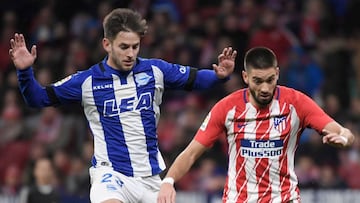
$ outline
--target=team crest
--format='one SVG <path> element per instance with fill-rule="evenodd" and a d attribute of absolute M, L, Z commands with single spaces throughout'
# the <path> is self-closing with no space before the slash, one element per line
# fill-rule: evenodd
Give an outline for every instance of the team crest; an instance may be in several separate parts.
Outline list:
<path fill-rule="evenodd" d="M 148 83 L 151 78 L 151 76 L 146 73 L 142 72 L 144 73 L 139 73 L 135 75 L 135 80 L 137 84 L 138 87 L 143 86 L 147 84 L 148 84 Z"/>
<path fill-rule="evenodd" d="M 280 117 L 274 117 L 274 127 L 277 131 L 282 132 L 286 127 L 286 116 L 282 116 Z"/>

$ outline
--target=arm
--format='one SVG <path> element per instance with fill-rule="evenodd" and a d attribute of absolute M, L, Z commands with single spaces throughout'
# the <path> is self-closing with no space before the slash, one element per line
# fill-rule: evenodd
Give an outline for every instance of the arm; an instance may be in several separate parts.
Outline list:
<path fill-rule="evenodd" d="M 323 136 L 322 140 L 324 144 L 328 144 L 332 146 L 339 147 L 347 147 L 353 144 L 355 138 L 353 134 L 349 129 L 345 128 L 336 122 L 332 121 L 325 126 L 322 132 Z"/>
<path fill-rule="evenodd" d="M 165 88 L 176 89 L 181 89 L 189 91 L 195 89 L 201 90 L 210 88 L 214 86 L 219 83 L 222 83 L 228 80 L 234 69 L 237 52 L 230 47 L 224 49 L 222 53 L 218 57 L 218 65 L 213 64 L 213 70 L 205 69 L 199 69 L 188 66 L 184 66 L 179 64 L 175 64 L 164 61 L 160 59 L 154 60 L 148 60 L 151 62 L 151 66 L 155 71 L 156 74 L 158 69 L 162 73 L 157 75 L 163 77 L 163 79 Z"/>
<path fill-rule="evenodd" d="M 351 145 L 354 141 L 354 136 L 349 129 L 345 128 L 335 121 L 327 114 L 310 98 L 302 93 L 296 96 L 297 105 L 299 109 L 299 115 L 304 118 L 304 122 L 306 127 L 312 128 L 318 131 L 323 136 L 322 140 L 324 144 L 328 144 L 332 146 L 339 147 L 346 147 Z"/>
<path fill-rule="evenodd" d="M 197 71 L 193 86 L 193 89 L 207 89 L 211 87 L 220 82 L 224 82 L 228 80 L 234 69 L 235 65 L 235 60 L 237 53 L 237 51 L 232 49 L 233 48 L 229 47 L 223 49 L 222 53 L 218 55 L 218 64 L 212 64 L 214 71 L 210 70 L 205 70 L 207 69 Z"/>
<path fill-rule="evenodd" d="M 172 165 L 169 170 L 164 180 L 169 180 L 171 181 L 166 181 L 162 183 L 158 196 L 158 198 L 157 202 L 160 203 L 169 203 L 167 202 L 175 203 L 175 197 L 176 193 L 173 185 L 172 180 L 175 182 L 177 181 L 187 173 L 193 164 L 207 148 L 206 147 L 195 140 L 193 140 L 181 154 L 177 157 Z"/>
<path fill-rule="evenodd" d="M 19 86 L 21 92 L 25 101 L 29 106 L 34 107 L 43 107 L 52 105 L 53 102 L 52 102 L 50 98 L 49 100 L 48 91 L 52 91 L 48 88 L 43 87 L 35 80 L 32 68 L 27 68 L 29 69 L 21 70 L 17 70 L 17 71 Z"/>
<path fill-rule="evenodd" d="M 18 79 L 21 92 L 23 94 L 24 98 L 28 105 L 35 107 L 40 107 L 52 105 L 50 101 L 45 88 L 40 86 L 38 82 L 35 80 L 31 66 L 32 66 L 36 58 L 36 45 L 32 46 L 30 53 L 26 47 L 25 39 L 23 35 L 15 33 L 14 38 L 10 40 L 10 45 L 9 54 L 17 70 Z"/>

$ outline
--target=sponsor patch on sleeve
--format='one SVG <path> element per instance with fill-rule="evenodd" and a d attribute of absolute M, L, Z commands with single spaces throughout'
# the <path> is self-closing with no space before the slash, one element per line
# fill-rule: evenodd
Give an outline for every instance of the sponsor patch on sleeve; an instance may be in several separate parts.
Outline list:
<path fill-rule="evenodd" d="M 70 80 L 72 77 L 72 75 L 70 75 L 60 80 L 55 83 L 54 82 L 54 86 L 59 86 Z"/>
<path fill-rule="evenodd" d="M 200 130 L 204 131 L 206 128 L 211 117 L 211 112 L 209 112 L 209 113 L 204 120 L 201 126 L 200 125 Z"/>

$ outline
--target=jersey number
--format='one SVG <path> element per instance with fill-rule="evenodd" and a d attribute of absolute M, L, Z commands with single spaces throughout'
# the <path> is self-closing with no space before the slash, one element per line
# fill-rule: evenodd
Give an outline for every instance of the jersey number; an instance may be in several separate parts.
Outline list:
<path fill-rule="evenodd" d="M 113 181 L 110 179 L 114 176 L 112 174 L 108 173 L 107 173 L 102 176 L 102 180 L 101 183 L 105 183 Z M 115 181 L 117 185 L 118 184 L 121 188 L 123 186 L 124 182 L 122 181 L 117 177 L 115 177 Z"/>

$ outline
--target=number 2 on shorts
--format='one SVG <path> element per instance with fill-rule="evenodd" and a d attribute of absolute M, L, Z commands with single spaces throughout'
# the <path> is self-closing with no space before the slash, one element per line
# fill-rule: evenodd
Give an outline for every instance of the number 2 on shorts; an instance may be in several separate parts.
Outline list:
<path fill-rule="evenodd" d="M 113 175 L 109 173 L 107 173 L 102 176 L 102 180 L 101 183 L 104 183 L 111 182 L 111 178 Z M 115 179 L 116 184 L 118 184 L 121 188 L 123 185 L 125 183 L 118 178 Z"/>
<path fill-rule="evenodd" d="M 103 178 L 101 182 L 103 183 L 107 182 L 111 182 L 110 177 L 111 179 L 112 175 L 113 174 L 107 173 L 102 176 Z"/>

